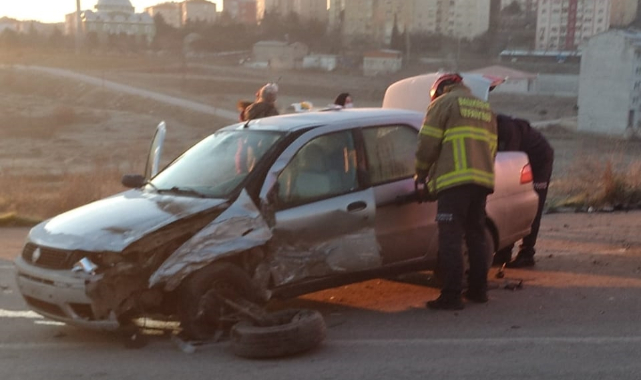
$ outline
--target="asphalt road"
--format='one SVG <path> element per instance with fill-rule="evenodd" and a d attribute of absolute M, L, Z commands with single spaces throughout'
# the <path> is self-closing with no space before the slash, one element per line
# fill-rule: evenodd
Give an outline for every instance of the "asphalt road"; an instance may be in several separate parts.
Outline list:
<path fill-rule="evenodd" d="M 438 292 L 431 284 L 428 272 L 398 280 L 376 280 L 317 293 L 289 302 L 293 306 L 317 308 L 324 314 L 328 327 L 328 338 L 318 349 L 304 355 L 278 360 L 250 361 L 233 356 L 224 342 L 201 347 L 193 354 L 185 354 L 165 335 L 150 335 L 150 343 L 142 349 L 125 349 L 121 339 L 112 334 L 82 331 L 42 319 L 28 310 L 16 291 L 11 258 L 19 254 L 27 229 L 0 229 L 0 380 L 61 379 L 244 379 L 261 380 L 297 378 L 314 379 L 635 379 L 641 378 L 641 327 L 638 319 L 641 314 L 641 227 L 641 212 L 632 213 L 548 215 L 544 216 L 537 266 L 535 270 L 508 270 L 506 279 L 493 280 L 489 304 L 468 306 L 460 312 L 438 312 L 424 309 L 424 302 L 437 296 Z M 522 290 L 507 290 L 504 286 L 518 280 L 525 280 Z"/>

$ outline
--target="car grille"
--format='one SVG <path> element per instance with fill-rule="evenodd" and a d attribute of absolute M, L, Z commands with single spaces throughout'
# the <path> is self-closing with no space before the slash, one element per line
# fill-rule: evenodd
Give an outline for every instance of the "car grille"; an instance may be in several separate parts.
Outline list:
<path fill-rule="evenodd" d="M 91 305 L 87 304 L 85 304 L 71 303 L 70 306 L 73 310 L 75 314 L 82 318 L 86 320 L 95 320 Z"/>
<path fill-rule="evenodd" d="M 65 314 L 60 307 L 56 305 L 51 303 L 26 296 L 24 296 L 25 301 L 34 309 L 38 311 L 42 311 L 44 313 L 61 317 L 65 317 Z"/>
<path fill-rule="evenodd" d="M 31 243 L 27 243 L 24 248 L 22 254 L 23 259 L 33 265 L 39 267 L 51 269 L 71 269 L 76 262 L 86 256 L 86 252 L 62 250 L 39 246 Z M 36 255 L 36 248 L 40 251 Z"/>

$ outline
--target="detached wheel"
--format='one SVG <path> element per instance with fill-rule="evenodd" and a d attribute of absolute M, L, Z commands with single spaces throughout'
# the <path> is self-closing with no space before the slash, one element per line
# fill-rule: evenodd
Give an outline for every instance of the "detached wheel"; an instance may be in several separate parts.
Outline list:
<path fill-rule="evenodd" d="M 234 354 L 241 357 L 255 359 L 274 358 L 292 355 L 307 351 L 319 345 L 324 339 L 326 335 L 326 327 L 323 317 L 317 310 L 284 310 L 269 314 L 275 324 L 268 326 L 259 326 L 250 321 L 242 321 L 233 326 L 231 332 L 231 347 Z"/>
<path fill-rule="evenodd" d="M 183 335 L 188 339 L 199 340 L 206 340 L 212 338 L 216 331 L 222 327 L 225 317 L 234 314 L 234 310 L 219 300 L 218 296 L 233 300 L 243 299 L 253 302 L 259 302 L 256 289 L 249 275 L 239 267 L 230 263 L 214 263 L 194 273 L 185 279 L 178 290 L 178 296 L 181 297 L 178 313 L 180 320 Z"/>

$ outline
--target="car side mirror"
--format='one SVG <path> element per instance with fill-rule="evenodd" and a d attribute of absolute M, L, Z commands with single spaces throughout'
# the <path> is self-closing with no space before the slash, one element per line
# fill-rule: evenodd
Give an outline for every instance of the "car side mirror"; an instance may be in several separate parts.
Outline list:
<path fill-rule="evenodd" d="M 124 174 L 121 180 L 122 185 L 128 188 L 138 188 L 144 186 L 146 182 L 146 180 L 144 176 L 139 174 Z"/>

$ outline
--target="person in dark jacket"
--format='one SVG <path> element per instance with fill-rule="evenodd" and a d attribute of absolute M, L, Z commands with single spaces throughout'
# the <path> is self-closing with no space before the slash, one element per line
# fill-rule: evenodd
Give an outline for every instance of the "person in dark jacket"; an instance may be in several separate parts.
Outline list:
<path fill-rule="evenodd" d="M 464 266 L 463 241 L 467 244 L 470 268 L 468 274 L 468 288 L 464 295 L 469 301 L 480 303 L 487 302 L 487 276 L 490 265 L 485 231 L 486 225 L 486 198 L 494 189 L 494 164 L 497 142 L 495 116 L 487 102 L 473 96 L 469 88 L 462 83 L 462 77 L 456 73 L 443 75 L 436 80 L 431 91 L 431 100 L 418 139 L 418 147 L 416 153 L 416 182 L 423 183 L 429 177 L 428 187 L 438 200 L 436 220 L 438 225 L 438 265 L 443 277 L 443 284 L 440 296 L 435 300 L 427 302 L 427 307 L 431 309 L 458 310 L 464 307 L 461 297 L 463 289 Z"/>
<path fill-rule="evenodd" d="M 531 267 L 535 265 L 534 255 L 537 238 L 539 231 L 542 214 L 545 203 L 553 167 L 554 155 L 554 150 L 541 132 L 532 127 L 528 121 L 501 114 L 497 115 L 498 151 L 521 151 L 527 154 L 532 169 L 534 188 L 539 198 L 537 213 L 531 227 L 531 233 L 523 238 L 517 256 L 511 262 L 513 244 L 497 252 L 495 256 L 494 263 L 498 265 L 505 263 L 507 268 L 516 268 Z"/>
<path fill-rule="evenodd" d="M 352 108 L 353 106 L 353 101 L 351 96 L 349 93 L 343 92 L 345 93 L 340 93 L 336 98 L 334 102 L 335 105 L 337 105 L 341 106 L 345 108 Z"/>
<path fill-rule="evenodd" d="M 239 113 L 239 119 L 242 123 L 242 121 L 246 121 L 245 116 L 245 111 L 248 106 L 252 104 L 252 102 L 251 101 L 239 100 L 237 103 L 237 109 Z"/>
<path fill-rule="evenodd" d="M 274 83 L 269 83 L 260 88 L 257 94 L 257 100 L 246 108 L 244 114 L 244 119 L 248 121 L 250 120 L 279 115 L 278 111 L 275 104 L 278 92 L 278 85 Z"/>

